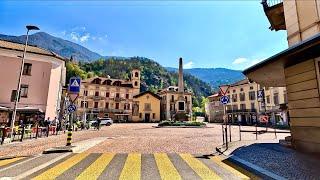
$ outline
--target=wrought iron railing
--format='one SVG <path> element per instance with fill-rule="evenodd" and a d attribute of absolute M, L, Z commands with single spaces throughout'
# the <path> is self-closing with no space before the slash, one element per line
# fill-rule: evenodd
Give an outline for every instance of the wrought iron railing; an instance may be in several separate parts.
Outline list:
<path fill-rule="evenodd" d="M 265 9 L 279 4 L 283 2 L 283 0 L 262 0 L 262 2 L 261 2 L 263 6 Z"/>

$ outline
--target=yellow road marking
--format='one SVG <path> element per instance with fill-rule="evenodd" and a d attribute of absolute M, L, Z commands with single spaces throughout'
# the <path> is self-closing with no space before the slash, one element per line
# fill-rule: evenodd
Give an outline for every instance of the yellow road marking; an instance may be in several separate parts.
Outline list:
<path fill-rule="evenodd" d="M 162 180 L 180 180 L 182 179 L 178 172 L 172 163 L 167 155 L 168 154 L 162 153 L 155 153 L 154 155 L 155 159 L 159 172 L 160 175 Z"/>
<path fill-rule="evenodd" d="M 196 173 L 203 179 L 211 180 L 213 179 L 217 179 L 215 180 L 222 179 L 216 174 L 200 161 L 192 156 L 191 154 L 180 154 L 180 156 Z"/>
<path fill-rule="evenodd" d="M 49 180 L 54 179 L 60 175 L 64 172 L 71 168 L 73 166 L 81 161 L 86 158 L 89 154 L 87 153 L 81 153 L 73 156 L 61 163 L 51 168 L 39 175 L 32 179 L 35 180 Z"/>
<path fill-rule="evenodd" d="M 125 164 L 122 170 L 121 174 L 119 178 L 121 180 L 128 180 L 126 179 L 134 180 L 138 179 L 137 180 L 141 179 L 141 154 L 135 153 L 130 153 L 132 154 L 128 154 L 128 156 L 126 160 Z"/>
<path fill-rule="evenodd" d="M 87 168 L 75 179 L 77 180 L 82 180 L 97 179 L 113 158 L 115 154 L 107 153 L 105 154 L 103 154 L 96 160 Z"/>
<path fill-rule="evenodd" d="M 242 179 L 250 179 L 249 177 L 242 173 L 230 166 L 222 162 L 222 158 L 218 156 L 214 156 L 209 158 L 214 161 L 214 162 L 228 171 L 232 173 L 238 177 Z"/>
<path fill-rule="evenodd" d="M 24 157 L 16 157 L 18 158 L 14 158 L 8 159 L 0 160 L 0 167 L 4 166 L 17 161 L 26 158 Z"/>

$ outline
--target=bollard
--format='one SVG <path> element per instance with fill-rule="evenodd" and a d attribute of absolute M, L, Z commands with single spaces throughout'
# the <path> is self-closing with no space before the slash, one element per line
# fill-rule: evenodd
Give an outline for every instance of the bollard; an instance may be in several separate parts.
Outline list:
<path fill-rule="evenodd" d="M 256 123 L 255 127 L 256 135 L 256 141 L 258 138 L 257 125 Z"/>
<path fill-rule="evenodd" d="M 47 133 L 46 135 L 48 138 L 49 134 L 49 125 L 47 125 Z"/>
<path fill-rule="evenodd" d="M 231 138 L 231 124 L 229 124 L 229 131 L 230 143 L 232 141 Z"/>
<path fill-rule="evenodd" d="M 226 149 L 228 149 L 228 141 L 227 128 L 227 124 L 225 128 L 225 133 L 226 145 Z"/>
<path fill-rule="evenodd" d="M 276 125 L 274 128 L 275 138 L 276 140 L 277 138 L 276 129 Z"/>
<path fill-rule="evenodd" d="M 239 136 L 241 142 L 241 127 L 239 122 Z"/>
<path fill-rule="evenodd" d="M 23 139 L 25 130 L 25 126 L 23 124 L 22 126 L 21 139 L 20 140 L 22 143 Z"/>
<path fill-rule="evenodd" d="M 67 139 L 67 143 L 66 146 L 71 146 L 72 134 L 72 130 L 70 126 L 68 129 Z"/>
<path fill-rule="evenodd" d="M 222 134 L 223 144 L 225 144 L 224 137 L 224 128 L 222 123 Z"/>
<path fill-rule="evenodd" d="M 38 134 L 39 126 L 37 122 L 36 131 L 36 140 L 38 138 Z"/>
<path fill-rule="evenodd" d="M 6 133 L 6 128 L 5 127 L 1 130 L 3 131 L 2 133 L 1 146 L 3 144 L 5 139 Z"/>

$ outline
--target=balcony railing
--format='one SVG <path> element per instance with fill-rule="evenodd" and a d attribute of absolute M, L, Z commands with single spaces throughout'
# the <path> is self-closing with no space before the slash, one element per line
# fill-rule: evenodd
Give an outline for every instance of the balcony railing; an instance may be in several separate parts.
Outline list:
<path fill-rule="evenodd" d="M 228 110 L 225 112 L 230 113 L 242 113 L 249 112 L 250 114 L 250 112 L 254 113 L 258 111 L 255 109 L 238 109 L 236 110 Z"/>

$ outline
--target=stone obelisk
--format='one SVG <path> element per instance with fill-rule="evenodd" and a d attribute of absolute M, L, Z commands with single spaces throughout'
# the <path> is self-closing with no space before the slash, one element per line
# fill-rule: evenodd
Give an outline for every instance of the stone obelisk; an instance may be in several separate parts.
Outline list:
<path fill-rule="evenodd" d="M 181 57 L 179 59 L 179 67 L 178 82 L 178 91 L 179 93 L 183 93 L 184 92 L 184 88 L 183 73 L 183 61 Z"/>

